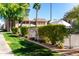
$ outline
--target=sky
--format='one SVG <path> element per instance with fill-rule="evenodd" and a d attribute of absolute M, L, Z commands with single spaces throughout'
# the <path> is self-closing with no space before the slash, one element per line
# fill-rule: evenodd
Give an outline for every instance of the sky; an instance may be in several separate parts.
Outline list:
<path fill-rule="evenodd" d="M 67 12 L 73 8 L 75 6 L 79 4 L 71 3 L 52 3 L 52 21 L 54 19 L 58 19 L 56 20 L 63 18 L 63 17 L 65 14 Z M 42 2 L 41 7 L 38 13 L 38 18 L 45 18 L 47 20 L 51 19 L 50 18 L 50 4 L 48 3 L 43 3 Z M 35 12 L 36 14 L 35 9 L 33 9 L 33 4 L 31 4 L 30 7 L 29 19 L 31 20 L 35 18 Z"/>
<path fill-rule="evenodd" d="M 50 8 L 49 4 L 44 3 L 40 5 L 42 6 L 41 7 L 38 13 L 38 18 L 44 18 L 49 19 L 50 11 L 49 12 Z M 33 8 L 33 4 L 30 4 L 30 10 L 29 17 L 31 20 L 35 18 L 36 14 L 36 10 L 34 9 Z"/>

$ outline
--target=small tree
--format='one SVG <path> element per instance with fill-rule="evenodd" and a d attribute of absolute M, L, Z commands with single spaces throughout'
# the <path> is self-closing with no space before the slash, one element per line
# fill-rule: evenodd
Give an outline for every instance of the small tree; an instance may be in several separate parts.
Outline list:
<path fill-rule="evenodd" d="M 37 23 L 38 13 L 39 9 L 40 11 L 41 5 L 40 3 L 34 3 L 33 8 L 34 9 L 36 10 L 36 20 L 35 18 L 36 22 L 35 26 L 36 24 L 36 29 L 37 31 Z M 38 39 L 38 38 L 37 35 L 38 37 L 38 32 L 36 31 L 36 39 Z"/>
<path fill-rule="evenodd" d="M 35 18 L 36 22 L 36 26 L 37 26 L 37 22 L 38 14 L 39 9 L 40 11 L 41 5 L 40 3 L 36 3 L 33 5 L 33 9 L 37 10 L 36 11 L 36 20 Z"/>

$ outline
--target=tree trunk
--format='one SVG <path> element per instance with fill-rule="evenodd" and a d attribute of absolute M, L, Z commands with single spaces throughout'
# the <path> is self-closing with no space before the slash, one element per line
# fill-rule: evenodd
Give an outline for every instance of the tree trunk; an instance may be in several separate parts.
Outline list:
<path fill-rule="evenodd" d="M 12 20 L 12 28 L 15 27 L 15 20 Z"/>
<path fill-rule="evenodd" d="M 50 3 L 50 20 L 52 20 L 52 3 Z"/>
<path fill-rule="evenodd" d="M 15 28 L 15 20 L 12 19 L 11 22 L 11 30 L 14 26 Z"/>
<path fill-rule="evenodd" d="M 12 25 L 12 20 L 10 18 L 9 22 L 10 21 L 9 26 L 9 30 L 11 33 Z"/>
<path fill-rule="evenodd" d="M 38 10 L 36 10 L 36 28 L 37 26 L 37 22 L 38 14 Z"/>
<path fill-rule="evenodd" d="M 38 40 L 38 31 L 37 27 L 38 23 L 37 24 L 38 20 L 37 22 L 38 14 L 38 10 L 36 10 L 36 25 L 35 23 L 36 31 L 36 40 Z"/>
<path fill-rule="evenodd" d="M 6 27 L 6 29 L 9 33 L 14 26 L 15 28 L 15 20 L 14 20 L 9 19 L 5 21 L 6 25 L 5 24 Z"/>
<path fill-rule="evenodd" d="M 9 20 L 6 19 L 5 24 L 5 28 L 8 32 L 9 30 Z"/>
<path fill-rule="evenodd" d="M 6 19 L 5 22 L 5 28 L 9 33 L 10 29 L 10 19 Z"/>
<path fill-rule="evenodd" d="M 14 19 L 12 24 L 14 25 L 11 27 L 15 27 L 15 21 Z"/>
<path fill-rule="evenodd" d="M 14 23 L 13 20 L 10 19 L 9 22 L 9 29 L 10 33 L 11 31 L 14 26 L 15 21 Z"/>

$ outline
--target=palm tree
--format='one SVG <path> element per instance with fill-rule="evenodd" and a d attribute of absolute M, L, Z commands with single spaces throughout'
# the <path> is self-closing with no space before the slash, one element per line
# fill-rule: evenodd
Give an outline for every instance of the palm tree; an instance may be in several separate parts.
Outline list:
<path fill-rule="evenodd" d="M 37 28 L 37 24 L 38 12 L 40 10 L 41 4 L 40 3 L 36 3 L 33 5 L 33 9 L 37 10 L 36 11 L 36 26 Z"/>
<path fill-rule="evenodd" d="M 52 20 L 52 3 L 50 3 L 50 20 Z"/>
<path fill-rule="evenodd" d="M 50 20 L 48 20 L 47 24 L 50 24 L 50 22 L 52 19 L 52 3 L 50 3 Z"/>
<path fill-rule="evenodd" d="M 40 11 L 41 5 L 40 3 L 34 3 L 33 8 L 34 9 L 36 10 L 36 20 L 35 18 L 36 22 L 36 25 L 35 23 L 36 27 L 36 41 L 38 39 L 37 35 L 38 35 L 37 27 L 37 23 L 38 13 L 39 9 Z"/>

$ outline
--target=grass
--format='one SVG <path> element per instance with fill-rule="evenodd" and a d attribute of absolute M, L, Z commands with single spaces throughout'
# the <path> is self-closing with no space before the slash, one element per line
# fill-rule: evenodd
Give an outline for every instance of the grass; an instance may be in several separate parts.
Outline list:
<path fill-rule="evenodd" d="M 61 55 L 56 52 L 54 50 L 53 52 L 48 49 L 38 45 L 34 43 L 28 41 L 24 39 L 14 35 L 10 33 L 6 33 L 5 31 L 4 36 L 7 42 L 11 48 L 13 53 L 18 56 L 57 56 Z"/>

